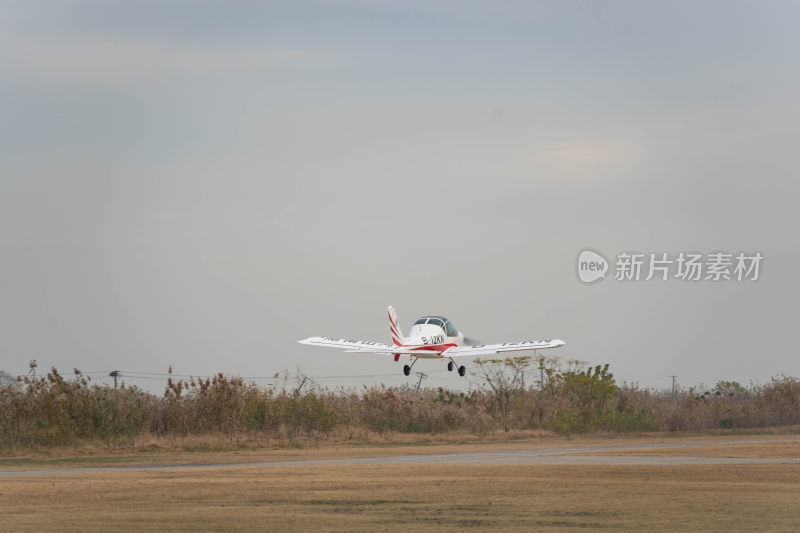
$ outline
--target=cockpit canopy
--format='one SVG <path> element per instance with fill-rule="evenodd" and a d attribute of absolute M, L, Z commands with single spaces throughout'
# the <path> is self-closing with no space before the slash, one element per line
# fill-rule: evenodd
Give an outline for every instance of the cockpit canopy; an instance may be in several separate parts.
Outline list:
<path fill-rule="evenodd" d="M 435 325 L 442 328 L 445 332 L 445 335 L 449 337 L 454 337 L 458 336 L 458 332 L 451 322 L 443 316 L 427 316 L 419 319 L 413 324 L 415 325 L 428 324 Z"/>

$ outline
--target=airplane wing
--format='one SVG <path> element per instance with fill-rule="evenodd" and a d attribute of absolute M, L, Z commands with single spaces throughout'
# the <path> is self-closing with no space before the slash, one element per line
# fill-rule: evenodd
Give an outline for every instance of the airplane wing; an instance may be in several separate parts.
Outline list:
<path fill-rule="evenodd" d="M 298 341 L 302 344 L 331 347 L 343 349 L 347 351 L 356 352 L 385 353 L 389 354 L 393 345 L 375 342 L 350 339 L 341 339 L 317 336 Z"/>
<path fill-rule="evenodd" d="M 439 355 L 439 351 L 430 350 L 403 348 L 390 344 L 350 339 L 340 339 L 324 337 L 311 337 L 297 342 L 303 344 L 339 348 L 349 352 L 372 353 L 386 355 L 404 354 L 421 356 L 428 355 Z"/>
<path fill-rule="evenodd" d="M 509 352 L 554 348 L 565 345 L 565 341 L 558 339 L 548 340 L 543 340 L 501 343 L 502 344 L 470 345 L 450 348 L 443 353 L 444 358 L 451 357 L 476 356 L 497 355 Z"/>

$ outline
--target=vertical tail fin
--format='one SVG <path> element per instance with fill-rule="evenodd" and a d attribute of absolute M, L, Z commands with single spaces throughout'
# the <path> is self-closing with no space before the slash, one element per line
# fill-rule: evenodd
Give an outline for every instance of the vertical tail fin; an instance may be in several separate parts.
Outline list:
<path fill-rule="evenodd" d="M 393 344 L 398 346 L 402 344 L 404 339 L 402 332 L 399 325 L 396 313 L 394 307 L 390 305 L 388 308 L 388 314 L 390 322 L 390 328 L 392 339 Z"/>

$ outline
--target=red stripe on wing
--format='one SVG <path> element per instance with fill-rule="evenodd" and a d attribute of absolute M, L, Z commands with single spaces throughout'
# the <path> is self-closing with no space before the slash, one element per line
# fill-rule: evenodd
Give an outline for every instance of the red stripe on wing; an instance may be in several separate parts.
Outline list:
<path fill-rule="evenodd" d="M 449 344 L 427 345 L 407 346 L 412 350 L 424 350 L 437 351 L 440 353 L 452 347 L 456 347 L 458 345 L 454 343 L 447 343 Z"/>

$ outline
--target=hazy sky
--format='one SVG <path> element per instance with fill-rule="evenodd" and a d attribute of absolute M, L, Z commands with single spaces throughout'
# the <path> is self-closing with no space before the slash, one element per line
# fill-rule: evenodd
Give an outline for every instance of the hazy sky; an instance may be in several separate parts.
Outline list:
<path fill-rule="evenodd" d="M 799 253 L 796 245 L 800 122 L 800 5 L 796 2 L 273 2 L 40 2 L 0 1 L 0 368 L 18 375 L 34 357 L 43 368 L 164 372 L 261 376 L 298 368 L 323 386 L 416 383 L 389 358 L 298 345 L 296 340 L 315 334 L 389 341 L 385 306 L 395 304 L 403 329 L 423 314 L 444 314 L 468 335 L 489 342 L 558 337 L 568 343 L 553 354 L 611 365 L 618 378 L 662 389 L 674 374 L 684 386 L 724 379 L 763 382 L 778 374 L 800 376 L 796 344 Z M 584 286 L 576 275 L 576 256 L 588 246 L 612 260 L 618 252 L 759 252 L 765 257 L 758 282 L 604 281 Z M 464 384 L 438 361 L 420 361 L 414 369 L 429 373 L 428 386 Z M 158 391 L 160 381 L 127 380 Z"/>

